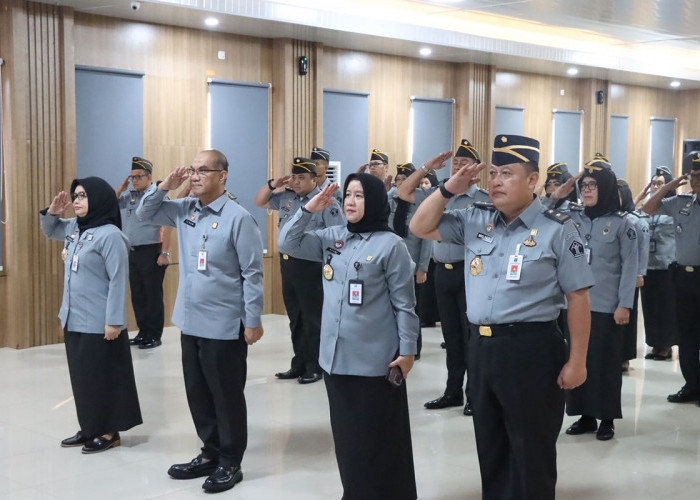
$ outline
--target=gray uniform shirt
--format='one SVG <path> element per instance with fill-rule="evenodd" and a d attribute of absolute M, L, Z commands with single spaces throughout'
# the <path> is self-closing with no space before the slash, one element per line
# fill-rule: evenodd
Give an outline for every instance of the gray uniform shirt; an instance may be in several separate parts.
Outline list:
<path fill-rule="evenodd" d="M 649 258 L 649 253 L 650 237 L 648 215 L 639 211 L 627 213 L 628 219 L 632 222 L 637 233 L 638 251 L 638 276 L 646 276 Z"/>
<path fill-rule="evenodd" d="M 344 226 L 308 231 L 313 216 L 300 209 L 283 229 L 280 236 L 287 246 L 294 247 L 304 258 L 329 264 L 334 269 L 332 279 L 323 279 L 324 297 L 322 319 L 319 364 L 327 372 L 333 374 L 371 376 L 384 376 L 396 354 L 413 355 L 417 353 L 417 340 L 420 330 L 419 321 L 414 309 L 416 301 L 413 280 L 414 267 L 404 241 L 392 232 L 352 233 Z M 349 280 L 363 280 L 363 304 L 358 306 L 349 304 Z"/>
<path fill-rule="evenodd" d="M 590 291 L 591 311 L 603 313 L 614 313 L 616 308 L 621 307 L 632 309 L 639 265 L 637 233 L 633 224 L 622 211 L 598 217 L 593 220 L 589 219 L 577 204 L 577 209 L 569 211 L 583 238 L 586 251 L 590 253 L 590 263 L 595 279 L 595 285 Z"/>
<path fill-rule="evenodd" d="M 582 240 L 572 221 L 553 220 L 546 215 L 547 210 L 537 198 L 509 225 L 491 204 L 478 204 L 470 208 L 444 212 L 438 229 L 443 241 L 465 246 L 465 282 L 468 320 L 472 323 L 483 325 L 550 321 L 556 319 L 565 304 L 565 294 L 592 286 L 595 282 L 584 255 Z M 523 261 L 519 280 L 506 280 L 510 256 L 516 254 L 518 247 Z M 531 237 L 535 243 L 532 247 L 524 245 Z"/>
<path fill-rule="evenodd" d="M 452 197 L 447 203 L 446 210 L 452 210 L 463 209 L 471 207 L 474 202 L 489 202 L 489 196 L 487 192 L 473 185 L 462 195 Z M 442 263 L 453 263 L 463 261 L 465 255 L 463 246 L 441 241 L 433 242 L 433 251 L 432 256 L 438 261 Z M 414 193 L 415 201 L 416 205 L 420 205 L 428 196 L 438 189 L 436 186 L 430 189 L 424 189 L 418 188 Z"/>
<path fill-rule="evenodd" d="M 336 200 L 341 208 L 343 207 L 343 198 L 344 194 L 342 191 L 342 186 L 338 186 L 340 187 L 335 191 L 333 195 Z M 329 186 L 331 183 L 330 179 L 327 178 L 321 186 L 319 186 L 319 190 L 321 190 L 325 189 L 325 187 Z"/>
<path fill-rule="evenodd" d="M 277 193 L 273 193 L 269 201 L 270 208 L 277 210 L 279 218 L 278 226 L 281 230 L 289 221 L 294 214 L 312 198 L 321 191 L 316 187 L 304 197 L 300 197 L 292 190 L 287 190 Z M 339 204 L 335 202 L 321 212 L 314 213 L 310 222 L 309 230 L 322 228 L 346 224 L 345 219 Z M 296 258 L 304 259 L 295 248 L 288 248 L 279 234 L 278 239 L 278 248 L 280 252 L 284 253 Z"/>
<path fill-rule="evenodd" d="M 675 260 L 679 265 L 686 266 L 700 266 L 700 205 L 697 199 L 697 195 L 681 194 L 670 198 L 664 198 L 658 211 L 658 214 L 672 217 L 674 222 L 676 234 L 676 249 Z"/>
<path fill-rule="evenodd" d="M 649 217 L 649 234 L 650 236 L 648 269 L 655 270 L 667 270 L 675 258 L 676 247 L 675 234 L 675 227 L 673 218 L 669 216 L 657 214 Z"/>
<path fill-rule="evenodd" d="M 122 230 L 129 240 L 132 246 L 146 245 L 160 243 L 160 233 L 161 227 L 140 220 L 136 215 L 136 211 L 145 193 L 148 189 L 141 192 L 132 189 L 121 194 L 118 200 L 122 216 Z"/>
<path fill-rule="evenodd" d="M 263 307 L 262 238 L 256 222 L 247 211 L 225 193 L 204 208 L 195 197 L 166 201 L 166 193 L 154 186 L 147 191 L 137 211 L 138 216 L 157 224 L 177 227 L 179 247 L 179 284 L 172 321 L 186 334 L 210 339 L 231 340 L 239 338 L 240 324 L 252 328 L 261 326 L 261 316 Z M 206 250 L 206 270 L 198 270 L 199 250 Z"/>
<path fill-rule="evenodd" d="M 48 238 L 64 242 L 64 282 L 62 302 L 59 314 L 61 325 L 69 331 L 103 335 L 105 325 L 125 327 L 127 323 L 126 308 L 126 296 L 129 266 L 128 261 L 128 241 L 124 235 L 116 226 L 109 224 L 86 230 L 80 235 L 76 218 L 66 219 L 51 215 L 42 210 L 40 218 L 41 229 Z M 77 257 L 77 270 L 73 263 Z"/>
<path fill-rule="evenodd" d="M 412 260 L 419 270 L 427 272 L 433 248 L 433 243 L 432 241 L 419 238 L 412 233 L 408 227 L 417 209 L 418 203 L 410 203 L 407 212 L 406 221 L 407 235 L 403 239 L 407 247 Z M 395 213 L 400 199 L 396 194 L 397 189 L 394 186 L 387 194 L 391 211 L 388 224 L 393 231 L 393 225 Z"/>

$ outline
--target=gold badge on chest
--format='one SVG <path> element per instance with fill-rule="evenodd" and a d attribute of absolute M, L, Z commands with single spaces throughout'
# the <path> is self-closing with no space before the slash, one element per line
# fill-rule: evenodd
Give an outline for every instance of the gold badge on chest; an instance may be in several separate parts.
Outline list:
<path fill-rule="evenodd" d="M 323 266 L 323 275 L 325 279 L 329 281 L 333 279 L 334 274 L 334 270 L 332 266 L 328 263 Z"/>
<path fill-rule="evenodd" d="M 477 276 L 478 275 L 482 272 L 483 266 L 482 260 L 477 256 L 472 259 L 470 263 L 470 271 L 473 276 Z"/>
<path fill-rule="evenodd" d="M 536 246 L 536 241 L 534 240 L 534 236 L 536 236 L 538 232 L 538 230 L 536 229 L 532 229 L 530 234 L 528 238 L 523 242 L 524 245 L 528 247 L 532 247 Z"/>
<path fill-rule="evenodd" d="M 68 255 L 68 251 L 67 248 L 64 247 L 62 251 L 61 252 L 61 257 L 63 261 L 65 261 Z"/>

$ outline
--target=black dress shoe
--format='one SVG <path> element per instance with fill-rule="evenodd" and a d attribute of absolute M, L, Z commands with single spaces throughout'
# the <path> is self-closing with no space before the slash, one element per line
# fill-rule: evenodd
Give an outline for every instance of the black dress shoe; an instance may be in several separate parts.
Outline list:
<path fill-rule="evenodd" d="M 573 423 L 570 427 L 565 430 L 566 434 L 571 435 L 579 435 L 590 432 L 594 432 L 598 429 L 597 423 L 595 419 L 590 417 L 581 417 L 580 419 Z"/>
<path fill-rule="evenodd" d="M 168 471 L 168 475 L 175 479 L 191 479 L 210 475 L 217 469 L 218 461 L 213 461 L 203 462 L 203 458 L 201 454 L 188 463 L 175 464 L 170 467 Z"/>
<path fill-rule="evenodd" d="M 118 432 L 115 432 L 111 439 L 107 439 L 101 436 L 99 436 L 88 442 L 83 446 L 82 451 L 83 454 L 89 454 L 102 452 L 107 450 L 111 448 L 120 446 L 120 436 Z"/>
<path fill-rule="evenodd" d="M 472 405 L 471 400 L 468 398 L 466 403 L 464 407 L 463 414 L 466 416 L 473 416 L 474 413 Z"/>
<path fill-rule="evenodd" d="M 692 391 L 688 389 L 684 386 L 676 393 L 667 396 L 667 401 L 673 403 L 682 403 L 698 401 L 699 396 L 697 391 Z"/>
<path fill-rule="evenodd" d="M 321 373 L 315 372 L 309 374 L 305 374 L 299 377 L 298 378 L 297 380 L 299 384 L 308 384 L 316 382 L 321 380 L 323 378 L 322 377 Z"/>
<path fill-rule="evenodd" d="M 443 394 L 443 396 L 425 403 L 424 406 L 427 409 L 441 409 L 449 407 L 460 406 L 464 404 L 463 398 L 461 395 L 456 397 L 449 397 Z"/>
<path fill-rule="evenodd" d="M 445 342 L 441 342 L 440 346 L 442 349 L 446 349 L 446 344 Z"/>
<path fill-rule="evenodd" d="M 159 339 L 146 339 L 148 340 L 143 340 L 139 346 L 138 345 L 139 349 L 149 349 L 157 347 L 161 345 L 162 345 L 162 341 Z"/>
<path fill-rule="evenodd" d="M 61 447 L 74 447 L 83 445 L 87 442 L 91 440 L 91 438 L 84 436 L 80 430 L 74 435 L 61 441 Z"/>
<path fill-rule="evenodd" d="M 669 348 L 668 349 L 662 350 L 656 353 L 653 358 L 655 360 L 662 361 L 667 360 L 672 358 L 672 350 L 673 349 Z"/>
<path fill-rule="evenodd" d="M 303 375 L 303 373 L 299 371 L 291 369 L 289 370 L 284 372 L 280 372 L 275 374 L 275 377 L 282 380 L 292 379 L 296 379 Z"/>
<path fill-rule="evenodd" d="M 436 326 L 436 323 L 434 322 L 423 322 L 425 323 L 421 323 L 420 326 L 422 328 L 431 328 Z"/>
<path fill-rule="evenodd" d="M 601 422 L 595 437 L 599 440 L 604 441 L 611 440 L 614 436 L 614 430 L 615 430 L 612 418 L 611 420 L 601 420 Z"/>
<path fill-rule="evenodd" d="M 205 481 L 202 486 L 202 487 L 206 492 L 213 493 L 225 491 L 231 489 L 238 483 L 242 481 L 243 477 L 240 466 L 219 466 Z"/>
<path fill-rule="evenodd" d="M 144 341 L 144 337 L 139 335 L 138 335 L 131 339 L 130 338 L 129 344 L 132 346 L 139 346 Z"/>

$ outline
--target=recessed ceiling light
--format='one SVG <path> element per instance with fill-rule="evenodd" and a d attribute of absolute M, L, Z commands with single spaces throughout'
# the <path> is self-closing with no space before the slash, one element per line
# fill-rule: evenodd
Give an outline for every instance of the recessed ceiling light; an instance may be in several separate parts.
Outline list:
<path fill-rule="evenodd" d="M 579 72 L 580 71 L 576 68 L 572 67 L 572 68 L 567 69 L 567 74 L 570 76 L 576 76 Z"/>
<path fill-rule="evenodd" d="M 430 48 L 424 47 L 419 50 L 419 54 L 422 56 L 429 56 L 432 54 L 432 50 Z"/>
<path fill-rule="evenodd" d="M 206 19 L 205 20 L 205 24 L 208 26 L 212 26 L 210 27 L 216 26 L 219 24 L 219 20 L 215 18 L 211 17 Z"/>
<path fill-rule="evenodd" d="M 675 81 L 675 80 L 671 82 L 670 85 L 673 88 L 677 88 L 681 86 L 681 82 L 679 81 Z"/>

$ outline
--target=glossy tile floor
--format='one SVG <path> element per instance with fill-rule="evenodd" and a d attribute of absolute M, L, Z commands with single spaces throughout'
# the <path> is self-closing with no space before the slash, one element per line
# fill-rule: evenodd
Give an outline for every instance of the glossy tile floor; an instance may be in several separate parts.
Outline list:
<path fill-rule="evenodd" d="M 63 344 L 22 350 L 0 349 L 0 500 L 171 499 L 205 498 L 200 479 L 176 482 L 165 474 L 171 463 L 188 461 L 197 454 L 200 444 L 193 429 L 185 397 L 180 364 L 179 331 L 168 327 L 162 347 L 147 351 L 132 349 L 144 424 L 122 435 L 122 446 L 97 455 L 82 455 L 79 448 L 61 449 L 58 442 L 77 430 Z M 675 355 L 673 361 L 634 360 L 623 382 L 623 420 L 616 422 L 616 439 L 599 443 L 592 434 L 575 438 L 562 434 L 559 441 L 559 499 L 652 499 L 697 500 L 700 496 L 700 408 L 692 404 L 674 405 L 665 402 L 666 395 L 679 389 L 682 383 Z M 264 317 L 265 337 L 249 351 L 247 396 L 249 425 L 249 443 L 243 465 L 244 481 L 220 497 L 261 500 L 292 499 L 340 499 L 341 489 L 333 451 L 324 383 L 302 386 L 293 381 L 277 381 L 272 374 L 287 369 L 291 351 L 286 317 L 271 314 Z M 471 419 L 461 415 L 461 408 L 427 412 L 422 403 L 441 394 L 446 372 L 439 328 L 424 329 L 424 351 L 408 380 L 418 490 L 421 499 L 480 499 L 480 482 Z M 564 428 L 575 419 L 566 416 Z"/>

